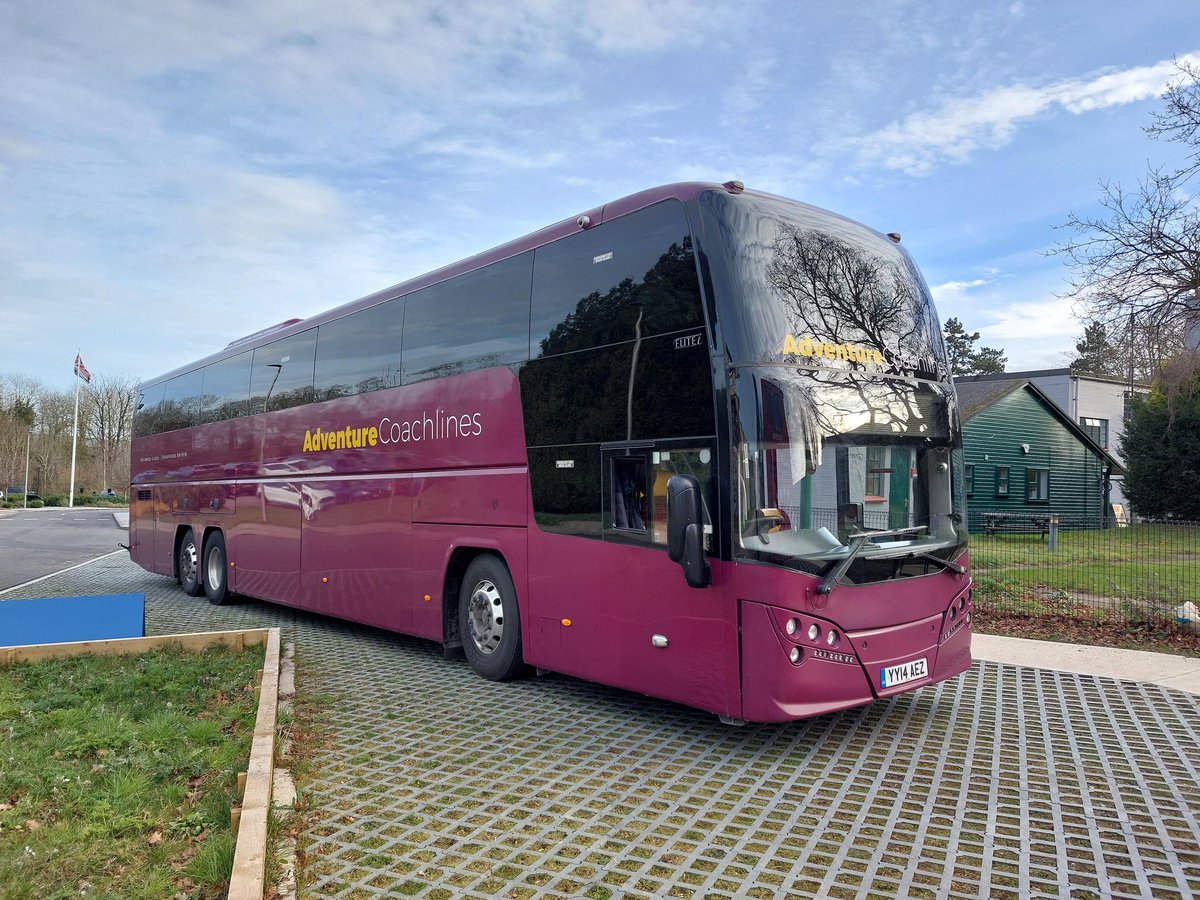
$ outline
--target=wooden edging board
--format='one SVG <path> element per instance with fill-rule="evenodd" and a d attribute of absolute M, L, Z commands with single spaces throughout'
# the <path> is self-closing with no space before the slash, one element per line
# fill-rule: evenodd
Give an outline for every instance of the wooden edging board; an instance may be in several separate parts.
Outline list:
<path fill-rule="evenodd" d="M 147 637 L 8 647 L 0 647 L 0 663 L 33 662 L 87 654 L 102 655 L 134 654 L 176 645 L 195 652 L 217 644 L 237 648 L 265 644 L 265 658 L 260 686 L 259 702 L 237 836 L 233 868 L 228 896 L 232 900 L 261 900 L 265 887 L 266 841 L 273 774 L 274 742 L 277 712 L 280 652 L 280 633 L 279 628 L 166 635 Z"/>
<path fill-rule="evenodd" d="M 277 712 L 280 659 L 280 628 L 270 628 L 268 635 L 260 694 L 245 790 L 243 796 L 228 900 L 262 900 L 265 888 L 267 830 L 273 780 L 274 746 Z"/>

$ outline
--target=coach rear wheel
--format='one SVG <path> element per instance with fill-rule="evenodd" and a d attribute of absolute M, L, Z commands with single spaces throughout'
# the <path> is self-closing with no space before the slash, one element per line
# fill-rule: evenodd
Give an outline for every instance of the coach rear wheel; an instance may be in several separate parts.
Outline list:
<path fill-rule="evenodd" d="M 459 601 L 459 622 L 464 652 L 472 668 L 482 677 L 496 681 L 512 679 L 527 671 L 522 656 L 519 614 L 514 586 L 507 568 L 500 559 L 492 555 L 484 555 L 476 558 L 469 566 L 463 580 Z"/>
<path fill-rule="evenodd" d="M 207 539 L 204 556 L 204 591 L 211 604 L 220 605 L 226 602 L 229 596 L 227 584 L 227 557 L 224 539 L 221 531 L 214 531 Z"/>
<path fill-rule="evenodd" d="M 179 547 L 178 556 L 178 573 L 181 586 L 187 596 L 198 596 L 203 589 L 199 579 L 198 566 L 198 554 L 193 531 L 189 528 L 184 534 Z"/>

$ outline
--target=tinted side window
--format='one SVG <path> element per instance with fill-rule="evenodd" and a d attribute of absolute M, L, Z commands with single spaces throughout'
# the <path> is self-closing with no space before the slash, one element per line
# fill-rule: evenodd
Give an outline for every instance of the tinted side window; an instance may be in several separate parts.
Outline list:
<path fill-rule="evenodd" d="M 326 400 L 400 385 L 401 339 L 404 301 L 398 298 L 321 325 L 318 330 L 315 366 L 315 395 L 317 400 Z"/>
<path fill-rule="evenodd" d="M 316 329 L 309 330 L 258 348 L 254 350 L 251 380 L 251 414 L 287 408 L 313 402 L 313 376 Z"/>
<path fill-rule="evenodd" d="M 164 396 L 160 410 L 157 431 L 165 432 L 190 427 L 198 423 L 200 410 L 203 378 L 204 370 L 200 369 L 176 377 L 165 382 Z"/>
<path fill-rule="evenodd" d="M 710 435 L 715 431 L 712 379 L 702 330 L 689 337 L 663 336 L 642 341 L 639 345 L 629 342 L 567 355 L 531 360 L 520 372 L 526 439 L 529 447 L 627 440 L 652 440 Z"/>
<path fill-rule="evenodd" d="M 598 444 L 551 448 L 530 448 L 529 462 L 535 519 L 541 529 L 574 535 L 601 536 L 601 454 Z"/>
<path fill-rule="evenodd" d="M 159 421 L 162 400 L 164 393 L 164 387 L 162 383 L 140 386 L 138 390 L 138 402 L 134 416 L 134 436 L 142 437 L 160 432 Z"/>
<path fill-rule="evenodd" d="M 631 420 L 631 409 L 628 399 L 631 373 L 634 369 L 634 344 L 630 342 L 567 355 L 533 360 L 522 368 L 519 374 L 527 444 L 531 447 L 568 445 L 632 439 L 630 431 L 637 423 Z"/>
<path fill-rule="evenodd" d="M 403 349 L 403 381 L 407 383 L 474 370 L 520 362 L 527 358 L 530 290 L 533 261 L 533 253 L 526 253 L 419 291 L 405 298 Z"/>
<path fill-rule="evenodd" d="M 667 201 L 568 237 L 536 250 L 530 334 L 530 357 L 568 352 L 677 330 L 704 323 L 692 246 L 682 203 Z"/>
<path fill-rule="evenodd" d="M 211 364 L 204 370 L 203 399 L 200 422 L 220 421 L 246 415 L 248 410 L 250 371 L 252 353 L 248 351 L 234 357 Z"/>

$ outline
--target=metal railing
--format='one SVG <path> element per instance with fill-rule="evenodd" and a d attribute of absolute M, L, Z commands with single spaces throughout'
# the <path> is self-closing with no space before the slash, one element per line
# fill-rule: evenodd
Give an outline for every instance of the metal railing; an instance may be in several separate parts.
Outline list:
<path fill-rule="evenodd" d="M 1030 514 L 972 510 L 969 516 L 971 571 L 977 585 L 974 596 L 977 606 L 1000 614 L 1057 615 L 1097 622 L 1162 625 L 1195 615 L 1195 607 L 1200 605 L 1200 523 L 1135 523 L 1119 526 L 1110 518 L 1106 521 L 1078 516 L 1058 516 L 1050 512 Z"/>

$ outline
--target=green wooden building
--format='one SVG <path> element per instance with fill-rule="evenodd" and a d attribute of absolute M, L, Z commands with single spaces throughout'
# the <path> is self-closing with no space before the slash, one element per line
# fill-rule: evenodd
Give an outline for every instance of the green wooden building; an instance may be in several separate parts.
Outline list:
<path fill-rule="evenodd" d="M 1112 475 L 1123 472 L 1118 462 L 1046 394 L 1026 379 L 956 383 L 963 433 L 966 493 L 971 531 L 1041 529 L 1053 514 L 1067 527 L 1106 527 L 1112 523 L 1109 493 Z"/>

